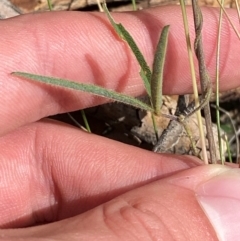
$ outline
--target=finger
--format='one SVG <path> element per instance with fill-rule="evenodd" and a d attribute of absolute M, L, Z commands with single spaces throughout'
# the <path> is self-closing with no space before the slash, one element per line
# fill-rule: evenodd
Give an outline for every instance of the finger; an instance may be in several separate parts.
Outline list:
<path fill-rule="evenodd" d="M 134 147 L 126 145 L 101 137 L 88 134 L 70 126 L 60 125 L 52 121 L 46 121 L 32 124 L 0 138 L 0 147 L 1 151 L 0 170 L 1 181 L 0 192 L 0 227 L 21 227 L 43 222 L 49 222 L 58 220 L 84 212 L 127 191 L 173 173 L 202 164 L 196 158 L 179 156 L 160 155 Z"/>
<path fill-rule="evenodd" d="M 19 126 L 39 119 L 46 116 L 88 107 L 102 103 L 107 100 L 100 99 L 91 95 L 38 84 L 11 76 L 10 73 L 14 71 L 22 71 L 69 79 L 79 82 L 92 83 L 127 94 L 136 95 L 144 93 L 142 82 L 139 76 L 139 67 L 133 55 L 126 44 L 117 37 L 105 15 L 99 13 L 55 12 L 57 13 L 34 14 L 26 15 L 0 22 L 0 29 L 4 39 L 0 44 L 1 53 L 0 57 L 1 105 L 0 123 L 2 134 Z M 180 7 L 170 7 L 158 8 L 137 12 L 113 14 L 116 21 L 121 22 L 132 35 L 151 67 L 153 55 L 162 27 L 167 24 L 171 25 L 164 78 L 164 94 L 179 94 L 191 92 L 191 81 Z M 240 45 L 235 34 L 225 19 L 223 23 L 221 61 L 221 89 L 225 90 L 238 86 L 239 73 L 238 69 Z M 208 8 L 203 11 L 204 19 L 203 40 L 205 51 L 206 61 L 211 77 L 215 74 L 215 62 L 218 9 Z M 193 22 L 190 9 L 188 9 L 191 35 L 194 39 Z M 238 25 L 238 18 L 234 10 L 228 10 L 234 23 Z"/>
<path fill-rule="evenodd" d="M 0 231 L 4 237 L 12 237 L 31 238 L 36 237 L 57 239 L 61 237 L 61 240 L 78 240 L 94 240 L 98 239 L 107 240 L 192 240 L 200 241 L 205 240 L 237 240 L 239 236 L 239 225 L 238 221 L 240 217 L 238 210 L 240 197 L 238 189 L 240 177 L 239 169 L 231 169 L 218 165 L 213 165 L 194 168 L 184 171 L 167 178 L 156 181 L 126 193 L 110 201 L 76 217 L 47 225 L 26 229 Z"/>

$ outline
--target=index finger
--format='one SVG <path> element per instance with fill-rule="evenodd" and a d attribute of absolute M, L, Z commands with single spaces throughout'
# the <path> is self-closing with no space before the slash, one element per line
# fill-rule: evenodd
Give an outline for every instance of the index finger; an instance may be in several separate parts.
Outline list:
<path fill-rule="evenodd" d="M 14 71 L 21 71 L 63 78 L 85 83 L 93 83 L 104 87 L 135 96 L 145 93 L 139 74 L 139 67 L 133 55 L 125 42 L 121 41 L 113 30 L 104 14 L 96 13 L 57 12 L 53 13 L 35 14 L 26 15 L 0 22 L 0 29 L 4 40 L 0 44 L 1 51 L 0 56 L 1 106 L 0 122 L 1 126 L 1 135 L 17 127 L 37 120 L 46 116 L 88 107 L 108 101 L 88 94 L 46 86 L 23 80 L 10 75 Z M 131 34 L 143 53 L 150 66 L 161 29 L 165 25 L 171 25 L 164 77 L 164 94 L 181 94 L 191 92 L 191 83 L 181 12 L 179 7 L 165 7 L 136 12 L 113 14 L 116 21 L 122 23 Z M 240 45 L 235 34 L 226 20 L 223 24 L 221 63 L 221 89 L 225 90 L 238 86 L 238 79 L 240 74 L 238 69 Z M 204 20 L 203 39 L 205 48 L 206 62 L 212 78 L 214 75 L 217 26 L 218 25 L 217 10 L 208 8 L 203 10 Z M 193 33 L 193 22 L 190 9 L 188 8 L 191 33 Z M 233 11 L 228 10 L 237 25 L 237 16 Z"/>

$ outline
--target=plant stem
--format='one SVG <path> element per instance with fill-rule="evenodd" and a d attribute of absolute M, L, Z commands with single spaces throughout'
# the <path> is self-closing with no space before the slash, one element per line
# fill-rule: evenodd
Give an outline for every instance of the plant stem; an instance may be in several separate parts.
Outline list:
<path fill-rule="evenodd" d="M 206 67 L 203 50 L 202 41 L 202 33 L 201 35 L 203 21 L 202 20 L 202 14 L 200 9 L 197 3 L 197 0 L 192 0 L 193 13 L 194 17 L 194 21 L 196 36 L 195 40 L 194 45 L 195 52 L 198 59 L 199 67 L 199 72 L 201 88 L 203 95 L 208 89 L 210 84 L 211 84 L 208 73 Z M 208 143 L 209 147 L 210 157 L 212 163 L 216 163 L 216 151 L 213 133 L 212 129 L 212 125 L 210 109 L 209 102 L 203 109 L 205 118 L 207 134 Z"/>
<path fill-rule="evenodd" d="M 136 5 L 136 1 L 134 0 L 132 0 L 132 3 L 133 11 L 136 11 L 137 9 Z"/>
<path fill-rule="evenodd" d="M 86 115 L 84 110 L 81 110 L 81 114 L 86 128 L 89 133 L 91 133 L 91 130 L 89 125 L 88 122 Z"/>
<path fill-rule="evenodd" d="M 48 7 L 51 12 L 53 9 L 52 5 L 51 0 L 47 0 L 48 4 Z"/>
<path fill-rule="evenodd" d="M 199 106 L 198 89 L 197 91 L 196 77 L 194 65 L 193 57 L 190 39 L 189 33 L 188 22 L 187 17 L 185 4 L 184 0 L 180 0 L 180 1 L 182 12 L 186 39 L 188 54 L 189 61 L 191 73 L 193 87 L 193 91 L 196 105 Z M 205 164 L 208 164 L 208 159 L 206 150 L 205 137 L 203 129 L 202 119 L 200 111 L 197 111 L 197 118 L 199 129 L 201 144 L 202 148 L 202 152 L 203 160 Z"/>

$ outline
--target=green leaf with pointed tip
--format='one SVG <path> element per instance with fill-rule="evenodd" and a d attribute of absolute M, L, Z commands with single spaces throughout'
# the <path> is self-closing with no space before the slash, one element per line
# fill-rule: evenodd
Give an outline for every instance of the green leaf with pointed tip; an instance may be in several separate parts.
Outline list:
<path fill-rule="evenodd" d="M 133 97 L 110 90 L 104 88 L 96 85 L 90 84 L 79 83 L 68 80 L 57 78 L 38 75 L 22 72 L 13 72 L 12 74 L 16 76 L 23 77 L 28 79 L 33 80 L 47 84 L 53 85 L 76 90 L 81 91 L 108 98 L 129 105 L 148 111 L 153 111 L 153 110 L 150 106 L 139 100 Z"/>
<path fill-rule="evenodd" d="M 163 28 L 157 47 L 154 58 L 153 67 L 150 87 L 151 85 L 151 98 L 154 111 L 156 115 L 159 115 L 162 104 L 162 94 L 163 74 L 164 66 L 168 41 L 169 25 Z"/>
<path fill-rule="evenodd" d="M 122 24 L 118 24 L 115 22 L 107 8 L 106 3 L 103 3 L 103 8 L 105 13 L 106 13 L 109 20 L 119 37 L 126 41 L 134 54 L 141 68 L 140 75 L 141 76 L 145 75 L 145 78 L 143 78 L 144 85 L 147 92 L 150 97 L 150 85 L 151 75 L 151 71 L 145 59 L 134 40 L 132 37 Z"/>

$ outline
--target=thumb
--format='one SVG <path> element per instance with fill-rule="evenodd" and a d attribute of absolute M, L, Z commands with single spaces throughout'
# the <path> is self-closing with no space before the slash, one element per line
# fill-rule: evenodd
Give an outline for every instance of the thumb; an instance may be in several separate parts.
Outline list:
<path fill-rule="evenodd" d="M 27 238 L 42 237 L 61 238 L 61 240 L 127 240 L 198 240 L 202 241 L 215 240 L 237 240 L 240 235 L 239 223 L 240 217 L 240 212 L 238 211 L 240 196 L 239 186 L 240 176 L 240 171 L 218 165 L 212 165 L 210 166 L 202 166 L 190 169 L 164 179 L 159 180 L 124 194 L 108 202 L 78 216 L 58 222 L 46 225 L 19 230 L 7 230 L 0 232 L 0 235 L 12 237 L 14 236 Z"/>

